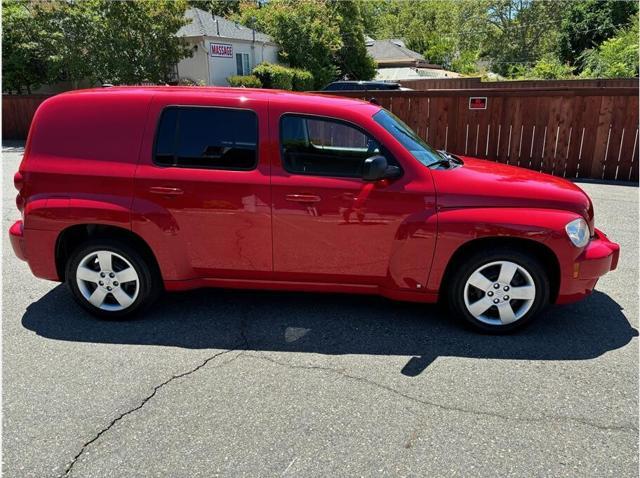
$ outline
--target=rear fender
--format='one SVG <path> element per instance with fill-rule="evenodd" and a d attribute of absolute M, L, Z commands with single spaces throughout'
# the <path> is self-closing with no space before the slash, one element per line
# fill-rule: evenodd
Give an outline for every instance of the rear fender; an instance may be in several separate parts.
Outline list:
<path fill-rule="evenodd" d="M 60 231 L 71 225 L 86 223 L 91 224 L 99 224 L 116 226 L 130 230 L 131 213 L 128 204 L 119 196 L 108 197 L 101 196 L 100 200 L 88 197 L 82 198 L 54 197 L 30 199 L 25 207 L 25 229 Z"/>

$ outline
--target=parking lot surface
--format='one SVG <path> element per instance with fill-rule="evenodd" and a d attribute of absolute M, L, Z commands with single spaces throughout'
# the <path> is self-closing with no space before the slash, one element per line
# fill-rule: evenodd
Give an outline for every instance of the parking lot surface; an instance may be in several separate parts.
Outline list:
<path fill-rule="evenodd" d="M 630 185 L 581 184 L 595 202 L 596 224 L 623 247 L 619 269 L 602 278 L 594 295 L 579 304 L 549 308 L 534 324 L 515 335 L 497 337 L 477 334 L 458 325 L 439 307 L 394 302 L 374 297 L 212 290 L 166 295 L 145 317 L 129 322 L 101 322 L 77 308 L 65 286 L 33 278 L 26 264 L 13 256 L 6 231 L 17 216 L 12 178 L 21 157 L 20 147 L 3 152 L 3 408 L 3 469 L 6 477 L 209 476 L 595 476 L 628 477 L 638 474 L 638 188 Z"/>

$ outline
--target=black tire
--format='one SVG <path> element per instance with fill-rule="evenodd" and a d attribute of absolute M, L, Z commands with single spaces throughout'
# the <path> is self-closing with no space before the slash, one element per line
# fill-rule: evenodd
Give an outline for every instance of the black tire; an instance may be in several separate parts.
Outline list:
<path fill-rule="evenodd" d="M 71 291 L 74 298 L 81 306 L 92 314 L 102 319 L 113 320 L 123 320 L 131 318 L 151 306 L 159 296 L 163 288 L 160 275 L 152 261 L 146 258 L 135 249 L 122 241 L 108 238 L 98 238 L 88 240 L 75 249 L 67 262 L 65 276 L 67 284 Z M 83 296 L 76 279 L 76 273 L 83 258 L 97 251 L 108 251 L 123 257 L 133 266 L 138 277 L 138 293 L 132 304 L 121 310 L 104 310 L 92 304 Z M 108 296 L 106 300 L 112 300 L 115 296 Z"/>
<path fill-rule="evenodd" d="M 520 250 L 509 248 L 502 248 L 495 251 L 479 251 L 457 262 L 455 269 L 448 275 L 448 283 L 442 285 L 446 290 L 446 297 L 449 308 L 457 318 L 461 319 L 476 330 L 493 334 L 500 334 L 512 332 L 525 326 L 548 304 L 550 293 L 550 282 L 544 267 L 536 257 Z M 535 297 L 528 311 L 515 321 L 507 324 L 490 324 L 478 319 L 469 311 L 465 302 L 465 285 L 473 273 L 481 268 L 497 261 L 509 261 L 525 269 L 533 280 L 535 287 Z M 487 313 L 498 314 L 497 307 Z M 506 302 L 513 304 L 515 299 Z M 516 306 L 523 303 L 515 301 Z M 503 295 L 501 291 L 498 295 Z"/>

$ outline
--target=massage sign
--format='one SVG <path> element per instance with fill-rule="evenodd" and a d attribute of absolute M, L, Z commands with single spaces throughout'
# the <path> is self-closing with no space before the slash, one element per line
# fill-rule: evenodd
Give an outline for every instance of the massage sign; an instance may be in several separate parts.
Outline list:
<path fill-rule="evenodd" d="M 233 46 L 230 44 L 214 43 L 210 43 L 210 55 L 214 57 L 218 57 L 233 58 Z"/>

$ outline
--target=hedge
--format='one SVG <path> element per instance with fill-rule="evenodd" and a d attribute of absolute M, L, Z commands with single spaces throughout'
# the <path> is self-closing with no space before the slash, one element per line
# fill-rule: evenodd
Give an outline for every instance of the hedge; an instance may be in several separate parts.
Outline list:
<path fill-rule="evenodd" d="M 253 73 L 261 81 L 264 88 L 291 90 L 309 90 L 313 89 L 313 75 L 309 72 L 305 70 L 286 67 L 281 65 L 266 63 L 261 63 L 254 68 Z"/>
<path fill-rule="evenodd" d="M 261 88 L 263 86 L 261 80 L 257 76 L 253 75 L 247 75 L 243 76 L 239 75 L 235 75 L 227 78 L 229 85 L 233 87 Z"/>
<path fill-rule="evenodd" d="M 293 90 L 300 91 L 308 91 L 314 89 L 314 77 L 312 73 L 306 70 L 300 69 L 294 69 L 293 84 Z"/>

